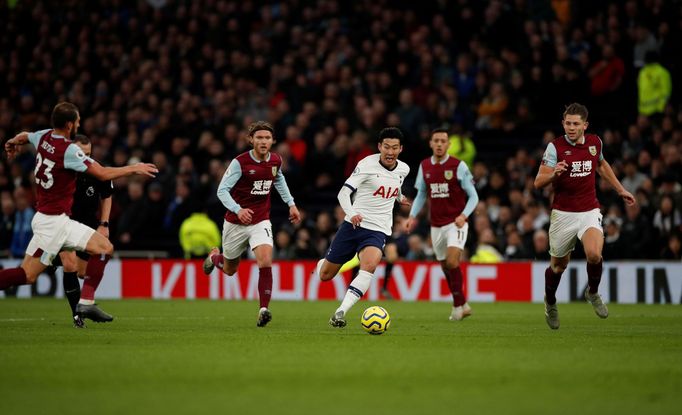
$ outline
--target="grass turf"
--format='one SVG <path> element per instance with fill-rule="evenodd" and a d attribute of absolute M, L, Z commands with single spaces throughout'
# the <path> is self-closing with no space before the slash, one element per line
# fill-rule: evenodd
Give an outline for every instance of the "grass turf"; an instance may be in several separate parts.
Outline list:
<path fill-rule="evenodd" d="M 511 303 L 473 304 L 474 316 L 462 322 L 450 323 L 448 304 L 380 302 L 392 315 L 391 329 L 384 336 L 367 336 L 359 325 L 359 314 L 369 303 L 361 302 L 350 312 L 348 328 L 334 329 L 326 323 L 337 302 L 272 302 L 273 320 L 265 329 L 255 327 L 257 304 L 252 302 L 170 301 L 105 301 L 100 305 L 117 317 L 112 324 L 89 323 L 85 331 L 70 327 L 66 300 L 43 299 L 21 300 L 0 300 L 0 414 L 90 412 L 100 414 L 142 413 L 165 414 L 184 413 L 333 414 L 530 413 L 575 414 L 679 413 L 682 402 L 682 306 L 611 305 L 608 320 L 598 320 L 588 304 L 559 304 L 562 328 L 553 332 L 546 327 L 541 304 Z"/>

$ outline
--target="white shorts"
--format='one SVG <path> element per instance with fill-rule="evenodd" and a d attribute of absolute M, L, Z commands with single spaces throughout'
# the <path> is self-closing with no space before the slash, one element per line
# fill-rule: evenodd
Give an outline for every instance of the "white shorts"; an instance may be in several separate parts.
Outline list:
<path fill-rule="evenodd" d="M 95 230 L 79 222 L 70 219 L 66 214 L 56 215 L 47 215 L 39 212 L 34 215 L 32 222 L 32 226 L 33 236 L 27 247 L 26 255 L 35 256 L 38 249 L 42 250 L 40 257 L 40 261 L 45 265 L 51 265 L 52 261 L 59 253 L 63 249 L 68 249 L 81 251 L 85 251 L 88 242 Z"/>
<path fill-rule="evenodd" d="M 453 222 L 449 224 L 441 227 L 431 227 L 431 235 L 434 252 L 437 260 L 442 261 L 446 259 L 448 247 L 455 247 L 463 250 L 467 239 L 468 231 L 468 223 L 465 223 L 462 228 L 458 228 Z"/>
<path fill-rule="evenodd" d="M 550 248 L 549 252 L 551 256 L 559 258 L 566 256 L 574 249 L 577 239 L 581 240 L 584 233 L 590 228 L 594 228 L 603 233 L 602 222 L 602 215 L 599 208 L 592 209 L 594 210 L 583 212 L 569 212 L 553 209 L 550 216 L 549 243 Z"/>
<path fill-rule="evenodd" d="M 258 246 L 264 244 L 273 246 L 272 226 L 270 220 L 265 220 L 258 223 L 250 225 L 240 225 L 224 221 L 222 236 L 223 252 L 224 257 L 229 260 L 240 257 L 248 245 L 253 249 Z"/>

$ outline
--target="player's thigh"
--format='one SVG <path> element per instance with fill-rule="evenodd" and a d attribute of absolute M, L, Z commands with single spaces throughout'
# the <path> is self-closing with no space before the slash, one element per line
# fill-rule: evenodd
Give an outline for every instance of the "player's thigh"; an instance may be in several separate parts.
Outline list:
<path fill-rule="evenodd" d="M 360 261 L 360 268 L 365 271 L 374 272 L 374 271 L 381 260 L 386 239 L 386 235 L 381 232 L 377 231 L 368 230 L 360 228 L 361 233 L 358 239 L 358 254 Z"/>
<path fill-rule="evenodd" d="M 587 261 L 591 263 L 596 263 L 601 259 L 604 242 L 604 236 L 602 232 L 596 228 L 591 227 L 586 230 L 583 234 L 581 239 L 584 249 Z"/>
<path fill-rule="evenodd" d="M 399 257 L 397 244 L 395 242 L 391 242 L 386 244 L 384 251 L 384 256 L 386 257 L 386 261 L 390 263 L 393 263 L 397 261 Z"/>
<path fill-rule="evenodd" d="M 246 248 L 249 240 L 248 226 L 236 224 L 224 221 L 222 237 L 223 255 L 228 260 L 239 258 Z"/>
<path fill-rule="evenodd" d="M 27 282 L 31 284 L 35 282 L 40 274 L 44 271 L 47 266 L 43 263 L 41 261 L 40 257 L 32 256 L 26 254 L 22 262 L 21 267 L 26 272 Z"/>
<path fill-rule="evenodd" d="M 88 243 L 93 240 L 93 246 L 97 251 L 92 253 L 101 254 L 105 253 L 110 255 L 113 250 L 113 246 L 109 240 L 102 235 L 97 233 L 94 229 L 80 222 L 69 219 L 67 227 L 67 234 L 66 239 L 64 242 L 64 248 L 74 250 L 83 251 L 87 250 Z M 96 233 L 99 237 L 95 237 Z"/>
<path fill-rule="evenodd" d="M 593 262 L 598 261 L 601 256 L 604 240 L 602 221 L 603 217 L 599 209 L 595 209 L 583 213 L 580 218 L 580 228 L 577 235 L 583 244 L 588 261 Z"/>
<path fill-rule="evenodd" d="M 273 250 L 273 246 L 268 244 L 260 244 L 253 249 L 255 256 L 256 261 L 259 268 L 268 267 L 272 266 Z"/>
<path fill-rule="evenodd" d="M 383 253 L 381 249 L 373 245 L 368 245 L 361 248 L 359 253 L 360 265 L 360 270 L 367 271 L 373 273 L 380 262 L 383 255 Z"/>
<path fill-rule="evenodd" d="M 341 265 L 353 258 L 358 251 L 358 239 L 361 235 L 363 230 L 362 228 L 355 228 L 349 223 L 344 221 L 340 227 L 332 241 L 325 257 L 326 260 L 323 266 L 325 270 L 331 270 L 327 267 L 327 263 L 332 264 L 340 269 Z"/>
<path fill-rule="evenodd" d="M 461 257 L 463 250 L 455 246 L 447 246 L 447 252 L 445 260 L 442 262 L 447 269 L 452 269 L 457 268 L 460 264 Z"/>
<path fill-rule="evenodd" d="M 255 249 L 264 245 L 271 247 L 270 248 L 270 258 L 272 255 L 273 238 L 272 235 L 272 226 L 270 220 L 265 220 L 258 223 L 251 225 L 247 227 L 247 231 L 249 236 L 248 241 L 250 247 L 254 250 L 254 254 L 256 254 Z M 262 252 L 268 252 L 266 250 Z"/>
<path fill-rule="evenodd" d="M 28 245 L 26 252 L 27 256 L 38 258 L 45 266 L 49 266 L 58 255 L 62 248 L 67 238 L 67 226 L 70 219 L 65 215 L 46 215 L 39 212 L 34 215 L 32 222 L 32 227 L 33 235 Z"/>
<path fill-rule="evenodd" d="M 459 228 L 453 223 L 440 227 L 431 227 L 432 244 L 437 261 L 446 261 L 450 262 L 454 260 L 452 256 L 452 252 L 451 248 L 458 248 L 460 253 L 465 246 L 468 234 L 468 223 L 465 223 L 463 227 Z"/>
<path fill-rule="evenodd" d="M 78 268 L 78 259 L 75 252 L 70 250 L 60 252 L 59 256 L 64 272 L 77 272 Z"/>
<path fill-rule="evenodd" d="M 579 215 L 573 212 L 564 212 L 553 210 L 551 216 L 549 234 L 550 255 L 559 258 L 564 257 L 572 252 L 578 239 L 579 221 Z"/>
<path fill-rule="evenodd" d="M 101 254 L 111 255 L 113 252 L 113 246 L 111 242 L 105 237 L 99 233 L 93 230 L 85 246 L 84 249 L 78 249 L 83 250 L 90 254 L 93 255 L 103 255 Z M 92 230 L 84 225 L 81 225 L 87 228 Z"/>

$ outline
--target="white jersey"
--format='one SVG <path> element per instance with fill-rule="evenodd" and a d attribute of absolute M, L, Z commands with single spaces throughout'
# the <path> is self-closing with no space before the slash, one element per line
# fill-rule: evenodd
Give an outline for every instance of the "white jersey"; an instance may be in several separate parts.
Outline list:
<path fill-rule="evenodd" d="M 346 181 L 344 186 L 349 187 L 354 193 L 352 198 L 353 202 L 352 207 L 356 214 L 360 214 L 363 218 L 360 227 L 371 230 L 379 231 L 390 236 L 393 222 L 393 208 L 396 201 L 401 199 L 402 195 L 401 187 L 410 170 L 409 166 L 398 159 L 396 167 L 392 170 L 386 169 L 380 162 L 380 154 L 373 154 L 361 160 L 350 177 Z M 352 215 L 347 213 L 345 220 L 349 222 Z"/>

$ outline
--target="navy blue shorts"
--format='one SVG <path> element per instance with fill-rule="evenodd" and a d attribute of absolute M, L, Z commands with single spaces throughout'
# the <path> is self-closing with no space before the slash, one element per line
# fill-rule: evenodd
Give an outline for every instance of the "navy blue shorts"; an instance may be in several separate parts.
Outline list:
<path fill-rule="evenodd" d="M 370 230 L 359 227 L 354 229 L 351 223 L 344 221 L 337 232 L 333 240 L 326 256 L 327 261 L 337 264 L 343 264 L 353 258 L 355 254 L 367 246 L 374 246 L 383 251 L 387 236 L 383 232 Z"/>

